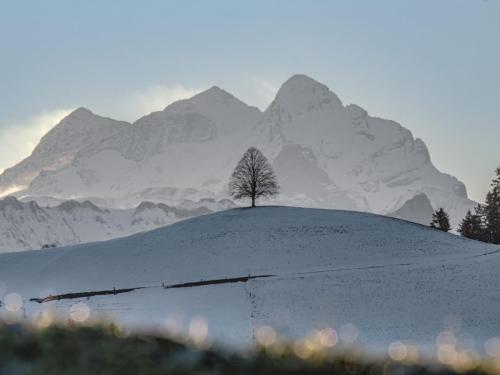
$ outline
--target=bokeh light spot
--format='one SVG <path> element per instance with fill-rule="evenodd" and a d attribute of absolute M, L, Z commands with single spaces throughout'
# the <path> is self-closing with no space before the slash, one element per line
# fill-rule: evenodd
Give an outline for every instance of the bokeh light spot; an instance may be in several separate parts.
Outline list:
<path fill-rule="evenodd" d="M 341 340 L 348 344 L 351 344 L 355 342 L 358 337 L 359 333 L 359 332 L 358 328 L 353 324 L 349 323 L 340 327 L 339 335 L 340 335 Z"/>
<path fill-rule="evenodd" d="M 10 293 L 5 296 L 4 301 L 5 307 L 8 311 L 12 312 L 16 312 L 20 310 L 23 305 L 23 301 L 22 296 L 16 293 Z"/>
<path fill-rule="evenodd" d="M 255 337 L 258 343 L 263 346 L 267 347 L 271 346 L 276 343 L 277 338 L 277 334 L 275 330 L 271 327 L 269 326 L 262 326 L 257 329 L 255 333 Z"/>
<path fill-rule="evenodd" d="M 489 356 L 494 357 L 500 357 L 500 339 L 496 337 L 495 337 L 488 339 L 485 344 L 485 351 Z"/>
<path fill-rule="evenodd" d="M 400 342 L 394 342 L 389 345 L 388 352 L 389 357 L 395 361 L 401 361 L 405 360 L 408 354 L 408 351 L 406 345 Z"/>
<path fill-rule="evenodd" d="M 83 323 L 84 322 L 89 318 L 90 314 L 90 309 L 87 304 L 86 304 L 82 302 L 75 304 L 71 306 L 70 311 L 70 316 L 72 320 L 79 323 Z"/>
<path fill-rule="evenodd" d="M 189 325 L 188 333 L 191 339 L 193 340 L 195 344 L 200 345 L 207 339 L 208 333 L 208 325 L 206 319 L 202 317 L 194 317 L 191 321 Z"/>

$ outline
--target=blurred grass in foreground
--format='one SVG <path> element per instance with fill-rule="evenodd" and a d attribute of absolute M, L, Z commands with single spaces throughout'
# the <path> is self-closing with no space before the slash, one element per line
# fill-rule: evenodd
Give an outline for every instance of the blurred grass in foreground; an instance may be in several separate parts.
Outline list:
<path fill-rule="evenodd" d="M 139 334 L 125 335 L 113 325 L 73 326 L 64 327 L 55 325 L 42 329 L 18 325 L 0 325 L 0 375 L 37 374 L 72 374 L 252 374 L 325 374 L 348 375 L 414 375 L 490 374 L 492 369 L 485 363 L 478 362 L 474 368 L 460 372 L 456 370 L 431 363 L 424 364 L 390 360 L 385 358 L 373 359 L 366 358 L 356 351 L 339 353 L 320 351 L 309 356 L 306 360 L 299 358 L 293 348 L 283 344 L 278 349 L 274 347 L 257 347 L 253 350 L 245 352 L 230 352 L 213 347 L 209 349 L 201 349 L 189 344 L 150 334 Z"/>

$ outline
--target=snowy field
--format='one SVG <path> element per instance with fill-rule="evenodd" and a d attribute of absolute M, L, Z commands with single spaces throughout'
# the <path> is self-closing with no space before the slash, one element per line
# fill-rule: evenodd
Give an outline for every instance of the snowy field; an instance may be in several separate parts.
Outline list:
<path fill-rule="evenodd" d="M 374 349 L 385 348 L 395 340 L 431 348 L 442 331 L 452 332 L 462 346 L 482 350 L 485 340 L 500 335 L 498 312 L 500 306 L 499 247 L 465 239 L 416 224 L 376 215 L 356 212 L 280 207 L 263 207 L 255 209 L 236 209 L 186 220 L 170 226 L 120 239 L 64 248 L 0 254 L 0 292 L 4 295 L 1 314 L 8 319 L 23 317 L 41 320 L 54 313 L 64 319 L 111 318 L 126 327 L 156 329 L 206 336 L 221 343 L 244 345 L 253 341 L 255 329 L 268 324 L 292 338 L 304 336 L 311 330 L 333 327 L 343 341 L 356 343 Z M 144 288 L 125 293 L 38 303 L 29 299 L 58 294 L 121 289 Z M 250 276 L 273 275 L 241 282 L 170 289 L 163 288 L 173 284 Z"/>

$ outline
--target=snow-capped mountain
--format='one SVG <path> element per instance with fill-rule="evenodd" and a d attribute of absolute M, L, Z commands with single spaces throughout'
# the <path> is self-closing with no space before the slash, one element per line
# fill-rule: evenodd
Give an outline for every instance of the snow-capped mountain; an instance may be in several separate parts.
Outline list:
<path fill-rule="evenodd" d="M 422 140 L 414 138 L 410 131 L 393 121 L 370 117 L 365 110 L 355 105 L 343 106 L 338 97 L 325 86 L 305 76 L 294 76 L 282 85 L 273 102 L 265 112 L 257 128 L 263 135 L 262 142 L 268 146 L 268 153 L 284 152 L 286 145 L 297 144 L 315 156 L 317 166 L 325 172 L 331 181 L 329 187 L 344 193 L 359 210 L 386 214 L 395 210 L 417 194 L 424 193 L 428 196 L 433 206 L 447 208 L 453 216 L 462 217 L 462 209 L 470 205 L 464 184 L 453 177 L 439 172 L 432 163 L 426 146 Z M 283 174 L 278 169 L 277 173 L 281 179 Z"/>
<path fill-rule="evenodd" d="M 103 209 L 88 201 L 81 202 L 69 200 L 52 207 L 40 207 L 35 201 L 21 202 L 13 197 L 7 197 L 0 201 L 0 252 L 27 250 L 61 246 L 105 240 L 128 235 L 167 225 L 186 218 L 234 207 L 231 201 L 217 201 L 209 199 L 197 202 L 186 201 L 179 207 L 171 207 L 161 203 L 143 202 L 133 209 Z"/>
<path fill-rule="evenodd" d="M 195 201 L 204 198 L 220 199 L 227 197 L 226 184 L 234 166 L 248 146 L 260 147 L 273 164 L 282 187 L 281 195 L 273 202 L 284 204 L 314 207 L 351 209 L 386 214 L 396 211 L 415 196 L 425 193 L 433 208 L 443 207 L 448 211 L 454 226 L 475 203 L 468 200 L 465 185 L 452 176 L 442 173 L 433 165 L 425 143 L 396 122 L 373 117 L 357 105 L 344 105 L 328 87 L 304 75 L 294 75 L 282 85 L 270 106 L 262 113 L 219 88 L 214 87 L 191 98 L 173 103 L 163 110 L 143 117 L 131 125 L 101 118 L 80 109 L 59 124 L 42 140 L 32 156 L 5 172 L 0 178 L 0 191 L 7 191 L 13 187 L 11 176 L 22 176 L 15 184 L 25 188 L 17 193 L 17 197 L 50 197 L 58 199 L 97 197 L 115 207 L 128 208 L 146 199 L 175 206 L 184 197 Z M 89 136 L 77 144 L 71 143 L 71 152 L 64 153 L 49 145 L 50 134 L 65 128 L 69 120 L 88 116 L 90 125 L 85 121 L 71 121 L 73 128 L 90 127 Z M 56 144 L 67 144 L 72 136 L 57 138 Z M 26 165 L 30 166 L 29 173 L 25 173 Z M 107 125 L 98 125 L 105 120 Z M 39 150 L 49 150 L 41 154 Z"/>

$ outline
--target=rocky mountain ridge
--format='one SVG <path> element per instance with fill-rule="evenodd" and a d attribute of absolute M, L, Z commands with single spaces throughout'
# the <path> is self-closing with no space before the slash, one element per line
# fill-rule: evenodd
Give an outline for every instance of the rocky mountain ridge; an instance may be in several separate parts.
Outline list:
<path fill-rule="evenodd" d="M 126 209 L 103 209 L 88 201 L 80 201 L 69 200 L 51 207 L 42 207 L 34 201 L 22 202 L 13 197 L 6 197 L 0 201 L 0 253 L 5 252 L 49 248 L 105 240 L 125 236 L 171 224 L 183 219 L 235 207 L 231 201 L 216 201 L 210 199 L 198 202 L 186 201 L 180 208 L 168 206 L 162 203 L 143 202 L 134 208 Z"/>

